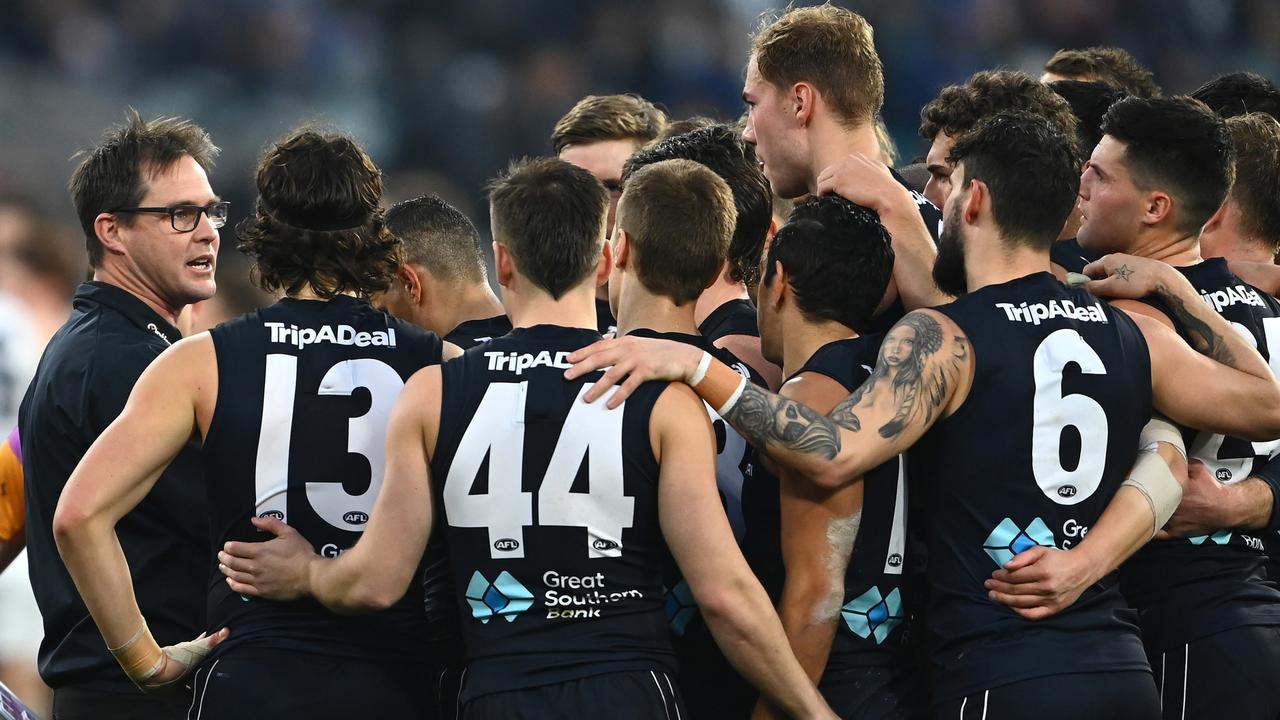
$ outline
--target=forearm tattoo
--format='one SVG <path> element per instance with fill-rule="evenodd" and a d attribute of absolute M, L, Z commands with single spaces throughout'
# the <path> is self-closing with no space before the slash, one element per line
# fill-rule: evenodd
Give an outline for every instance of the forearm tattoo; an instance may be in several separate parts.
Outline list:
<path fill-rule="evenodd" d="M 725 418 L 756 448 L 782 447 L 798 453 L 816 455 L 828 460 L 834 459 L 839 452 L 841 443 L 838 426 L 828 418 L 804 405 L 773 394 L 752 384 L 747 384 L 738 402 L 726 413 Z"/>
<path fill-rule="evenodd" d="M 1215 332 L 1209 324 L 1192 313 L 1181 298 L 1172 293 L 1164 284 L 1156 285 L 1156 292 L 1165 302 L 1170 311 L 1185 330 L 1189 341 L 1196 350 L 1225 365 L 1235 367 L 1236 360 L 1225 339 Z"/>

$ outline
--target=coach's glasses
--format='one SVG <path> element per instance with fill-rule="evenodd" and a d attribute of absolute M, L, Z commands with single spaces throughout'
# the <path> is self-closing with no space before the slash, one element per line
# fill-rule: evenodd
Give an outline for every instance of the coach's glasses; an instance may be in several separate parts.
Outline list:
<path fill-rule="evenodd" d="M 201 213 L 207 215 L 213 228 L 222 228 L 227 222 L 230 202 L 226 201 L 220 201 L 204 206 L 188 204 L 181 204 L 165 207 L 144 207 L 118 208 L 109 212 L 114 213 L 164 213 L 170 216 L 172 226 L 175 231 L 184 233 L 194 231 L 198 224 Z"/>

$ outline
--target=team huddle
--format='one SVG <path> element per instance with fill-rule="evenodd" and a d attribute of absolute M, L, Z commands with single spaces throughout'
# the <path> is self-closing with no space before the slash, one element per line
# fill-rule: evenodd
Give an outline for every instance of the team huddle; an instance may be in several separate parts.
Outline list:
<path fill-rule="evenodd" d="M 878 117 L 885 87 L 869 24 L 855 13 L 826 4 L 773 15 L 753 35 L 738 124 L 697 117 L 677 121 L 637 95 L 584 97 L 553 129 L 554 156 L 516 160 L 488 184 L 494 266 L 487 268 L 476 228 L 461 212 L 430 194 L 382 210 L 382 171 L 351 136 L 307 126 L 272 145 L 257 164 L 257 203 L 234 234 L 274 304 L 183 339 L 183 308 L 213 296 L 221 229 L 233 214 L 208 181 L 217 148 L 192 121 L 132 117 L 84 157 L 70 184 L 94 272 L 42 360 L 9 440 L 25 478 L 27 550 L 45 627 L 40 673 L 55 691 L 54 718 L 904 718 L 1280 719 L 1280 386 L 1269 347 L 1280 342 L 1280 122 L 1280 90 L 1253 73 L 1218 77 L 1190 96 L 1167 97 L 1124 50 L 1059 51 L 1041 78 L 998 69 L 945 88 L 921 112 L 925 162 L 900 167 Z"/>

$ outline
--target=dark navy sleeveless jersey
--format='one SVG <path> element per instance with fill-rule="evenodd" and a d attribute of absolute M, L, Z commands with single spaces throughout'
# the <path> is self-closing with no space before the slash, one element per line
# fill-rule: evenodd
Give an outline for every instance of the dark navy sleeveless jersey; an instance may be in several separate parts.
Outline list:
<path fill-rule="evenodd" d="M 1122 587 L 1131 604 L 1138 609 L 1145 642 L 1154 649 L 1168 649 L 1217 632 L 1247 625 L 1280 625 L 1280 593 L 1267 578 L 1264 542 L 1260 535 L 1224 529 L 1205 536 L 1151 542 L 1126 563 L 1121 572 Z M 1280 361 L 1273 348 L 1280 349 L 1280 302 L 1231 274 L 1224 259 L 1216 258 L 1191 266 L 1177 268 L 1193 285 L 1204 300 L 1259 350 L 1275 370 Z M 1280 442 L 1252 442 L 1182 427 L 1189 458 L 1200 459 L 1221 483 L 1242 482 L 1280 449 Z M 1144 301 L 1168 315 L 1184 338 L 1187 333 L 1162 300 L 1148 297 Z"/>
<path fill-rule="evenodd" d="M 943 218 L 941 211 L 920 193 L 913 188 L 896 170 L 890 168 L 891 173 L 895 180 L 910 191 L 916 203 L 918 211 L 935 245 L 938 241 L 942 230 Z M 905 315 L 906 309 L 899 295 L 893 301 L 888 308 L 874 317 L 868 329 L 868 334 L 884 334 L 899 320 Z"/>
<path fill-rule="evenodd" d="M 845 577 L 845 587 L 841 617 L 826 668 L 828 676 L 853 668 L 903 663 L 902 642 L 910 605 L 906 596 L 907 588 L 903 580 L 907 550 L 908 497 L 905 465 L 900 456 L 869 471 L 864 477 L 864 493 L 860 523 Z M 841 384 L 851 394 L 868 378 L 875 365 L 883 335 L 872 335 L 831 342 L 819 348 L 793 377 L 806 373 L 821 374 Z"/>
<path fill-rule="evenodd" d="M 507 334 L 513 329 L 509 318 L 505 315 L 499 315 L 493 317 L 466 321 L 458 325 L 446 335 L 445 340 L 465 350 L 493 339 Z"/>
<path fill-rule="evenodd" d="M 757 461 L 755 451 L 737 431 L 704 402 L 716 436 L 717 446 L 717 486 L 731 527 L 748 564 L 775 601 L 780 596 L 783 573 L 780 539 L 780 513 L 778 480 Z M 680 665 L 678 680 L 690 716 L 748 717 L 755 703 L 755 689 L 735 671 L 724 656 L 703 619 L 690 590 L 673 559 L 668 558 L 664 572 L 665 607 Z M 728 350 L 713 346 L 710 338 L 700 335 L 637 329 L 629 335 L 671 340 L 698 347 L 732 368 L 758 386 L 766 387 L 762 376 Z M 722 305 L 722 309 L 734 303 L 744 303 L 749 306 L 753 331 L 756 311 L 747 301 L 738 300 Z"/>
<path fill-rule="evenodd" d="M 341 296 L 328 301 L 287 299 L 211 329 L 219 375 L 217 406 L 204 445 L 214 556 L 226 541 L 256 542 L 270 539 L 250 524 L 252 515 L 278 517 L 299 531 L 322 556 L 335 557 L 356 543 L 367 523 L 385 472 L 385 426 L 406 380 L 420 368 L 440 362 L 442 343 L 436 336 L 376 310 L 363 300 Z M 216 649 L 217 654 L 242 646 L 277 648 L 382 661 L 426 662 L 430 634 L 423 614 L 421 589 L 415 584 L 398 604 L 386 611 L 366 616 L 337 616 L 312 599 L 285 602 L 245 598 L 230 591 L 215 564 L 209 583 L 209 628 L 231 627 L 233 635 Z"/>
<path fill-rule="evenodd" d="M 698 327 L 699 335 L 712 344 L 723 337 L 731 335 L 743 335 L 759 337 L 757 314 L 756 306 L 748 299 L 735 299 L 722 304 L 710 313 Z"/>
<path fill-rule="evenodd" d="M 1083 273 L 1084 267 L 1091 262 L 1097 259 L 1083 249 L 1076 238 L 1072 238 L 1065 240 L 1057 241 L 1050 247 L 1050 256 L 1052 262 L 1071 272 Z"/>
<path fill-rule="evenodd" d="M 1149 669 L 1132 613 L 1110 577 L 1085 591 L 1075 604 L 1053 617 L 1033 622 L 990 600 L 982 583 L 1015 555 L 1037 545 L 1067 549 L 1079 542 L 1113 497 L 1136 458 L 1139 433 L 1151 414 L 1151 371 L 1147 343 L 1131 319 L 1081 289 L 1067 288 L 1046 271 L 978 290 L 936 309 L 953 320 L 966 335 L 976 372 L 966 400 L 953 415 L 939 420 L 908 453 L 909 479 L 923 495 L 922 523 L 929 561 L 926 614 L 935 682 L 935 701 L 946 701 L 1016 681 L 1052 675 Z M 942 338 L 915 337 L 916 352 Z"/>
<path fill-rule="evenodd" d="M 662 570 L 666 549 L 658 521 L 658 468 L 649 436 L 650 415 L 666 383 L 646 383 L 617 410 L 580 400 L 600 373 L 566 382 L 567 355 L 600 339 L 593 330 L 544 325 L 517 329 L 444 364 L 440 432 L 430 468 L 462 614 L 462 628 L 468 664 L 463 701 L 489 693 L 546 685 L 618 671 L 674 671 L 675 662 L 663 611 Z"/>

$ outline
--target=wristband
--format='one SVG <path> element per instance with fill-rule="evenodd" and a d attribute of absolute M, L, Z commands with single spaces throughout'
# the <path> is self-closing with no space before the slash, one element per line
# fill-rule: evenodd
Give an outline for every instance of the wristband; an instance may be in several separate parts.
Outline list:
<path fill-rule="evenodd" d="M 709 352 L 704 350 L 697 366 L 693 374 L 687 382 L 690 387 L 696 388 L 701 381 L 705 378 L 713 358 Z"/>
<path fill-rule="evenodd" d="M 723 405 L 717 409 L 717 414 L 723 418 L 737 403 L 744 391 L 748 382 L 747 378 L 741 377 L 737 387 Z"/>
<path fill-rule="evenodd" d="M 129 678 L 141 687 L 148 680 L 159 673 L 165 662 L 166 656 L 152 635 L 144 621 L 142 625 L 132 638 L 119 648 L 108 648 Z"/>

